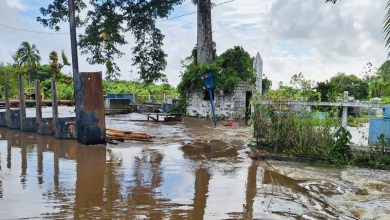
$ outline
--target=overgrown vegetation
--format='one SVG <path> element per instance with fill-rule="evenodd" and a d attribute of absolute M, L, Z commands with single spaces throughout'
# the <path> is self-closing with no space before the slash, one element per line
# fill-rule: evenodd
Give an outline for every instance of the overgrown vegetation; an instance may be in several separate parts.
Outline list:
<path fill-rule="evenodd" d="M 281 153 L 301 157 L 309 157 L 326 161 L 338 165 L 350 165 L 357 164 L 368 165 L 374 168 L 390 168 L 390 155 L 384 153 L 384 147 L 377 151 L 373 151 L 370 155 L 363 160 L 353 157 L 350 146 L 351 135 L 344 127 L 334 127 L 332 120 L 327 119 L 322 122 L 320 127 L 315 120 L 312 120 L 311 114 L 303 110 L 289 110 L 283 106 L 268 105 L 260 104 L 259 97 L 256 97 L 254 102 L 254 113 L 253 115 L 254 133 L 257 143 L 257 147 L 266 149 L 272 152 Z M 383 146 L 388 143 L 383 141 Z"/>
<path fill-rule="evenodd" d="M 201 90 L 203 86 L 202 76 L 207 72 L 212 72 L 215 78 L 216 88 L 217 88 L 225 93 L 232 93 L 236 85 L 241 81 L 253 82 L 253 60 L 249 54 L 241 47 L 237 46 L 228 50 L 215 58 L 215 61 L 209 64 L 196 65 L 196 58 L 193 54 L 185 60 L 189 63 L 185 68 L 180 84 L 178 86 L 178 90 L 183 94 L 189 91 L 194 91 Z"/>
<path fill-rule="evenodd" d="M 219 56 L 215 55 L 215 59 L 212 63 L 197 65 L 196 60 L 196 53 L 195 48 L 190 57 L 186 58 L 184 66 L 184 71 L 181 77 L 181 81 L 178 86 L 178 92 L 180 93 L 181 101 L 179 104 L 178 109 L 184 113 L 187 103 L 185 102 L 187 93 L 194 92 L 202 92 L 204 87 L 202 79 L 205 73 L 209 72 L 213 73 L 217 91 L 221 91 L 225 94 L 231 94 L 239 82 L 244 81 L 252 83 L 254 82 L 253 58 L 240 46 L 236 46 L 233 48 L 229 49 L 220 55 Z M 266 77 L 263 81 L 263 89 L 265 92 L 269 90 L 272 84 Z"/>

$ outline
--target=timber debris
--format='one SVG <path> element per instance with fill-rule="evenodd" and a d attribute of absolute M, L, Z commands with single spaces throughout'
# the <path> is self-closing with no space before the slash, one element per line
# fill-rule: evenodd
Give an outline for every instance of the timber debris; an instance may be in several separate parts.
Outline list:
<path fill-rule="evenodd" d="M 106 131 L 106 138 L 108 143 L 117 144 L 118 142 L 122 142 L 126 140 L 140 141 L 145 142 L 154 142 L 151 140 L 151 136 L 146 133 L 142 132 L 127 131 L 123 130 L 107 128 Z"/>

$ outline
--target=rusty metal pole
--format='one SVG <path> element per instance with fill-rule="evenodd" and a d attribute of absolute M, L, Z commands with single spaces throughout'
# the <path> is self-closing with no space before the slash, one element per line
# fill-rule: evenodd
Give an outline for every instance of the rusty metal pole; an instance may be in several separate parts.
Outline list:
<path fill-rule="evenodd" d="M 89 73 L 85 73 L 81 74 L 79 71 L 77 48 L 77 42 L 75 18 L 75 0 L 68 0 L 69 17 L 72 60 L 74 90 L 74 94 L 76 117 L 76 125 L 77 139 L 79 143 L 90 145 L 91 144 L 101 144 L 105 143 L 105 130 L 104 105 L 101 73 L 97 73 L 93 74 Z M 100 95 L 103 97 L 95 97 Z"/>

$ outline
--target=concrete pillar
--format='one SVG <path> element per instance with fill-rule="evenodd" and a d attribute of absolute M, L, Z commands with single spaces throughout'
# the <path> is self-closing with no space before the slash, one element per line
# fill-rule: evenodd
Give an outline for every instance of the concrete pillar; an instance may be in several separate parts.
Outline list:
<path fill-rule="evenodd" d="M 101 144 L 105 144 L 105 118 L 103 90 L 102 76 L 102 72 L 83 72 L 79 74 L 80 83 L 76 88 L 75 84 L 76 112 L 76 123 L 77 139 L 79 143 L 88 145 Z"/>
<path fill-rule="evenodd" d="M 6 115 L 5 113 L 7 127 L 13 129 L 20 129 L 20 114 L 19 110 L 13 110 L 10 108 L 9 95 L 9 90 L 8 86 L 5 86 L 5 99 Z"/>
<path fill-rule="evenodd" d="M 58 104 L 57 99 L 56 84 L 55 80 L 52 80 L 51 85 L 51 89 L 52 95 L 51 93 L 52 105 L 52 111 L 53 125 L 56 125 L 58 122 Z"/>
<path fill-rule="evenodd" d="M 18 74 L 18 83 L 19 103 L 20 117 L 22 128 L 23 130 L 23 125 L 22 121 L 26 118 L 26 113 L 25 100 L 24 89 L 24 85 L 23 78 L 21 74 Z"/>
<path fill-rule="evenodd" d="M 197 64 L 210 63 L 213 61 L 213 46 L 212 33 L 211 10 L 211 0 L 198 0 L 197 7 L 198 7 L 197 16 Z"/>
<path fill-rule="evenodd" d="M 347 128 L 348 122 L 348 107 L 343 105 L 342 120 L 342 127 Z M 345 91 L 344 94 L 344 103 L 347 103 L 348 101 L 348 91 Z"/>
<path fill-rule="evenodd" d="M 35 83 L 35 94 L 36 112 L 36 119 L 38 124 L 41 123 L 42 119 L 42 102 L 41 91 L 40 82 L 38 79 Z"/>

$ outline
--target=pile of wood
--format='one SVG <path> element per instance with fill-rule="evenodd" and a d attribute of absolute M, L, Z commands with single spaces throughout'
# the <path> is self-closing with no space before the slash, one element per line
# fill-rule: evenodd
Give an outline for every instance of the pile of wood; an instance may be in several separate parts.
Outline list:
<path fill-rule="evenodd" d="M 107 142 L 116 144 L 116 141 L 124 142 L 122 141 L 129 140 L 139 141 L 148 142 L 152 142 L 151 137 L 147 133 L 139 132 L 128 131 L 122 130 L 106 128 L 106 136 Z"/>

